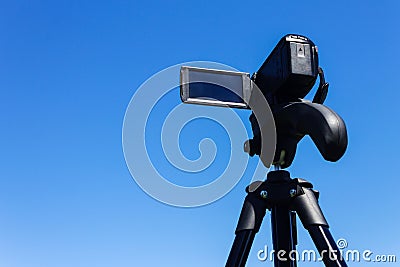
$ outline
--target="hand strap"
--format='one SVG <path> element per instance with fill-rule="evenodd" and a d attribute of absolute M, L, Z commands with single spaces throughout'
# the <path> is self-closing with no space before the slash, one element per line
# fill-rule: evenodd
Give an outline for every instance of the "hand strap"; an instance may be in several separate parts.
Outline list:
<path fill-rule="evenodd" d="M 315 95 L 312 102 L 314 103 L 323 104 L 327 96 L 329 85 L 329 83 L 326 83 L 325 80 L 323 69 L 320 67 L 318 67 L 318 73 L 320 80 L 319 86 Z"/>

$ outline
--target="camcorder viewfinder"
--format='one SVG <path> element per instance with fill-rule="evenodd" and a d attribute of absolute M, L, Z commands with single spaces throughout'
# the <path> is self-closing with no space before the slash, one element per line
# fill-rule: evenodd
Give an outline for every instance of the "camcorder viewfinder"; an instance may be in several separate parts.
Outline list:
<path fill-rule="evenodd" d="M 185 103 L 208 105 L 226 107 L 249 109 L 248 104 L 252 89 L 252 84 L 249 73 L 223 70 L 219 70 L 186 66 L 182 66 L 180 72 L 180 92 L 181 100 Z"/>

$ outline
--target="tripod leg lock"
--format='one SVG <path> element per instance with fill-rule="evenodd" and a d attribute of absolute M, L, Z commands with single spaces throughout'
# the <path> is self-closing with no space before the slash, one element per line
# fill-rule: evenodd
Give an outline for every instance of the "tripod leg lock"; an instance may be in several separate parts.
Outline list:
<path fill-rule="evenodd" d="M 305 187 L 301 187 L 303 193 L 298 195 L 292 200 L 292 207 L 297 213 L 304 227 L 308 230 L 312 226 L 320 226 L 329 227 L 327 222 L 318 203 L 319 192 L 310 188 Z"/>
<path fill-rule="evenodd" d="M 246 198 L 242 208 L 237 227 L 235 233 L 245 230 L 252 230 L 256 233 L 259 231 L 262 221 L 266 213 L 266 205 L 262 202 L 266 201 L 260 201 L 259 196 L 255 196 L 255 194 L 250 193 Z"/>

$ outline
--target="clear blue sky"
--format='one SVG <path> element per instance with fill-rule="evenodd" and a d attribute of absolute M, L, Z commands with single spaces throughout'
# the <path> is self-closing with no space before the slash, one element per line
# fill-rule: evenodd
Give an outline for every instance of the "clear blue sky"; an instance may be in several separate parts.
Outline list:
<path fill-rule="evenodd" d="M 289 32 L 309 36 L 319 47 L 321 64 L 331 85 L 326 103 L 343 117 L 348 127 L 349 147 L 344 157 L 337 163 L 325 163 L 308 137 L 299 146 L 297 156 L 290 170 L 293 176 L 308 178 L 321 193 L 320 201 L 335 238 L 346 238 L 351 249 L 369 249 L 378 254 L 396 254 L 400 262 L 399 198 L 400 186 L 398 166 L 400 143 L 398 74 L 400 58 L 399 50 L 400 36 L 398 30 L 400 5 L 398 1 L 305 1 L 107 1 L 0 1 L 0 267 L 159 266 L 223 266 L 233 240 L 233 234 L 247 185 L 251 178 L 245 176 L 233 190 L 219 201 L 205 207 L 186 209 L 167 206 L 146 195 L 133 180 L 125 164 L 121 142 L 122 125 L 126 108 L 136 89 L 153 74 L 169 66 L 188 61 L 205 60 L 220 62 L 247 72 L 255 72 L 281 37 Z M 249 255 L 249 266 L 271 266 L 271 262 L 258 262 L 256 252 L 271 241 L 268 215 Z M 218 133 L 221 129 L 212 123 L 206 129 L 203 122 L 191 125 L 199 137 L 217 135 L 215 142 L 225 146 L 227 137 Z M 306 232 L 299 226 L 300 248 L 314 248 Z M 182 136 L 183 153 L 199 153 L 196 148 Z M 217 167 L 225 164 L 224 155 L 217 155 Z M 249 130 L 248 112 L 240 115 Z M 169 94 L 170 101 L 164 108 L 180 100 Z M 395 266 L 399 265 L 370 263 L 367 266 Z M 150 151 L 159 151 L 157 139 Z M 210 178 L 198 175 L 200 184 Z M 365 266 L 366 263 L 351 263 L 351 266 Z M 321 266 L 301 262 L 301 266 Z"/>

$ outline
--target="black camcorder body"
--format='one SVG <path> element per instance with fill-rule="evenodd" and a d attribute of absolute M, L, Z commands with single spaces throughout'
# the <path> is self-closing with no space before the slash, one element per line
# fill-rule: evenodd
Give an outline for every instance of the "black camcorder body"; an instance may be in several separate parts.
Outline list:
<path fill-rule="evenodd" d="M 270 104 L 275 104 L 281 102 L 294 101 L 299 98 L 304 98 L 314 85 L 318 75 L 318 50 L 314 43 L 306 37 L 300 35 L 288 34 L 281 39 L 260 68 L 253 77 L 254 82 L 260 88 Z"/>

